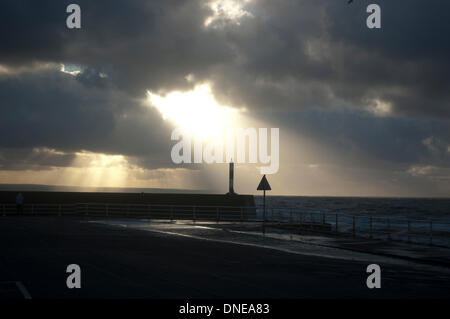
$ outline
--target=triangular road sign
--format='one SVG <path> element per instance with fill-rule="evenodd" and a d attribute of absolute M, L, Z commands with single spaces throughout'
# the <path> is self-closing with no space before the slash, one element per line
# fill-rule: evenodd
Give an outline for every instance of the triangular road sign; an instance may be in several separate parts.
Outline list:
<path fill-rule="evenodd" d="M 257 188 L 257 190 L 271 190 L 270 184 L 269 183 L 266 178 L 266 175 L 264 175 L 261 180 Z"/>

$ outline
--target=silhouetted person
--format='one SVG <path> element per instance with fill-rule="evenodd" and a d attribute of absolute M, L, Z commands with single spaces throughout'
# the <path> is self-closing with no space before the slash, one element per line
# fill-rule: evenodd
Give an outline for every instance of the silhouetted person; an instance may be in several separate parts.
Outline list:
<path fill-rule="evenodd" d="M 23 208 L 24 196 L 20 192 L 16 197 L 16 202 L 17 214 L 20 215 L 23 213 Z"/>

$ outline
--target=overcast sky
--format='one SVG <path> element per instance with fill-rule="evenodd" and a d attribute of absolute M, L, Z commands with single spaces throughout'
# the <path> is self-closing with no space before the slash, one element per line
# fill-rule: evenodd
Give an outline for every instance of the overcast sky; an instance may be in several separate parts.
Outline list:
<path fill-rule="evenodd" d="M 280 171 L 268 177 L 274 194 L 360 196 L 450 196 L 450 12 L 450 2 L 438 0 L 355 0 L 351 5 L 345 0 L 259 0 L 233 1 L 173 0 L 156 1 L 126 0 L 90 1 L 2 0 L 0 14 L 0 184 L 25 183 L 82 186 L 197 188 L 217 192 L 227 192 L 227 168 L 225 164 L 175 166 L 170 158 L 172 130 L 176 125 L 148 101 L 148 91 L 164 98 L 172 92 L 192 92 L 200 85 L 207 85 L 216 103 L 237 110 L 244 127 L 280 127 Z M 240 193 L 254 193 L 261 175 L 254 165 L 237 165 L 235 189 Z M 369 3 L 378 3 L 382 9 L 382 26 L 380 30 L 368 29 L 366 8 Z M 66 28 L 66 6 L 71 3 L 80 4 L 82 26 L 80 30 Z"/>

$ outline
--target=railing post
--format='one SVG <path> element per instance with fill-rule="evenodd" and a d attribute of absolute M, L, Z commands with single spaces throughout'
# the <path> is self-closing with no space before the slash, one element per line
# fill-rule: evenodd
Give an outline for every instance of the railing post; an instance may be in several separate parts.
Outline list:
<path fill-rule="evenodd" d="M 391 235 L 390 224 L 390 220 L 388 217 L 387 222 L 387 236 L 388 240 L 391 240 Z"/>
<path fill-rule="evenodd" d="M 408 238 L 407 240 L 409 244 L 411 241 L 411 222 L 409 221 L 407 222 L 408 228 L 408 233 L 407 231 Z"/>
<path fill-rule="evenodd" d="M 58 216 L 61 216 L 62 214 L 61 207 L 62 209 L 61 204 L 59 204 L 58 209 Z"/>
<path fill-rule="evenodd" d="M 131 215 L 130 214 L 130 204 L 128 204 L 127 207 L 127 216 Z"/>
<path fill-rule="evenodd" d="M 4 203 L 2 206 L 2 210 L 3 216 L 6 216 L 6 211 Z"/>
<path fill-rule="evenodd" d="M 352 218 L 352 234 L 354 238 L 356 235 L 356 219 L 354 215 Z"/>
<path fill-rule="evenodd" d="M 338 224 L 338 214 L 336 214 L 335 216 L 336 222 L 335 220 L 336 227 L 336 231 L 337 233 L 339 229 Z"/>
<path fill-rule="evenodd" d="M 262 230 L 263 238 L 265 235 L 265 231 L 266 221 L 267 220 L 263 219 L 262 224 Z"/>
<path fill-rule="evenodd" d="M 241 206 L 240 210 L 240 214 L 241 224 L 243 221 L 243 209 Z"/>
<path fill-rule="evenodd" d="M 219 213 L 219 209 L 217 206 L 216 211 L 216 222 L 219 223 L 220 217 Z"/>
<path fill-rule="evenodd" d="M 33 216 L 35 214 L 34 209 L 34 204 L 32 204 L 31 207 L 32 212 L 31 213 Z"/>
<path fill-rule="evenodd" d="M 373 237 L 373 226 L 372 215 L 369 219 L 369 225 L 370 231 L 369 229 L 370 239 L 374 238 Z"/>
<path fill-rule="evenodd" d="M 86 211 L 85 209 L 85 215 L 88 216 L 89 214 L 89 204 L 86 203 L 85 206 Z"/>
<path fill-rule="evenodd" d="M 289 221 L 290 219 L 290 224 L 293 224 L 293 222 L 292 209 L 290 209 L 289 212 L 290 216 Z"/>
<path fill-rule="evenodd" d="M 109 216 L 109 205 L 107 204 L 106 203 L 105 208 L 106 216 Z"/>
<path fill-rule="evenodd" d="M 322 225 L 325 225 L 326 223 L 326 217 L 325 213 L 323 213 L 322 218 Z"/>
<path fill-rule="evenodd" d="M 170 216 L 171 220 L 172 223 L 174 218 L 173 205 L 171 205 L 171 212 L 170 210 L 171 218 Z"/>
<path fill-rule="evenodd" d="M 196 221 L 196 208 L 197 207 L 193 206 L 193 223 L 197 222 Z"/>
<path fill-rule="evenodd" d="M 430 220 L 430 245 L 433 245 L 433 236 L 432 229 L 433 223 L 432 225 L 432 220 Z"/>
<path fill-rule="evenodd" d="M 151 205 L 147 205 L 147 210 L 149 219 L 151 219 Z"/>

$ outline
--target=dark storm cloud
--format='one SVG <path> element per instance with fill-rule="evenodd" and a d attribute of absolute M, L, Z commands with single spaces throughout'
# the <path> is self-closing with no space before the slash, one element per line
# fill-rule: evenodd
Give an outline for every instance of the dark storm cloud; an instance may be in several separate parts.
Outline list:
<path fill-rule="evenodd" d="M 448 117 L 450 113 L 449 85 L 448 76 L 450 65 L 447 57 L 450 50 L 446 35 L 450 33 L 450 24 L 442 16 L 450 11 L 450 3 L 438 1 L 401 1 L 376 1 L 382 6 L 382 30 L 369 30 L 364 22 L 368 15 L 365 11 L 368 1 L 359 1 L 350 6 L 345 5 L 340 1 L 260 1 L 255 4 L 257 15 L 254 19 L 248 19 L 239 26 L 229 31 L 243 61 L 235 69 L 227 67 L 216 75 L 216 86 L 219 92 L 225 88 L 229 90 L 228 96 L 235 101 L 245 101 L 242 95 L 251 101 L 250 105 L 265 106 L 269 108 L 316 106 L 339 106 L 344 105 L 361 108 L 368 105 L 377 98 L 392 103 L 393 110 L 396 114 Z"/>
<path fill-rule="evenodd" d="M 183 1 L 78 1 L 82 9 L 82 30 L 68 30 L 65 26 L 65 1 L 5 1 L 0 16 L 2 27 L 0 60 L 3 64 L 18 65 L 36 62 L 78 63 L 100 71 L 108 69 L 110 77 L 118 87 L 134 94 L 142 94 L 147 89 L 167 91 L 192 86 L 185 81 L 185 75 L 193 73 L 199 81 L 212 80 L 218 96 L 223 100 L 253 108 L 295 108 L 309 106 L 341 106 L 365 107 L 377 99 L 391 103 L 395 113 L 449 117 L 449 83 L 447 79 L 450 63 L 447 58 L 450 48 L 446 37 L 450 32 L 445 13 L 450 11 L 450 3 L 435 0 L 425 3 L 419 0 L 405 1 L 377 1 L 382 7 L 382 30 L 369 30 L 365 25 L 367 1 L 361 0 L 347 6 L 346 1 L 305 0 L 256 1 L 245 6 L 253 17 L 242 17 L 239 24 L 222 22 L 218 28 L 204 28 L 204 20 L 212 14 L 204 1 L 187 0 Z"/>
<path fill-rule="evenodd" d="M 278 118 L 278 123 L 273 123 L 288 129 L 295 129 L 303 138 L 314 142 L 318 150 L 313 158 L 308 159 L 310 163 L 335 164 L 342 166 L 367 168 L 371 167 L 391 165 L 390 169 L 406 169 L 414 165 L 427 165 L 450 168 L 450 127 L 446 120 L 391 117 L 392 118 L 374 117 L 366 112 L 358 112 L 346 110 L 323 112 L 316 109 L 310 109 L 302 112 L 270 114 L 271 118 Z M 333 153 L 333 156 L 326 156 L 326 153 Z"/>
<path fill-rule="evenodd" d="M 89 76 L 74 76 L 61 72 L 55 67 L 48 67 L 43 70 L 26 72 L 12 75 L 0 75 L 0 98 L 2 105 L 0 109 L 0 145 L 2 157 L 9 160 L 3 165 L 12 166 L 12 160 L 17 158 L 20 163 L 26 160 L 33 163 L 43 157 L 26 156 L 26 152 L 31 153 L 33 148 L 47 148 L 70 153 L 82 150 L 130 156 L 150 156 L 147 162 L 149 167 L 166 166 L 170 148 L 165 142 L 170 135 L 170 129 L 165 121 L 161 121 L 157 111 L 126 95 L 119 93 L 106 83 L 100 86 L 91 84 L 105 79 L 96 80 L 92 72 L 87 72 Z M 163 156 L 157 154 L 166 154 L 166 158 L 157 158 Z M 18 148 L 16 153 L 11 149 Z"/>
<path fill-rule="evenodd" d="M 34 169 L 38 170 L 49 169 L 53 167 L 66 167 L 71 166 L 75 158 L 75 154 L 67 154 L 60 152 L 59 153 L 48 149 L 42 148 L 43 149 L 36 148 L 32 149 L 28 148 L 0 148 L 0 170 L 23 170 Z"/>
<path fill-rule="evenodd" d="M 130 1 L 77 1 L 82 10 L 82 30 L 70 30 L 66 28 L 65 20 L 67 16 L 65 9 L 70 2 L 64 1 L 25 1 L 28 5 L 16 5 L 14 0 L 4 3 L 3 7 L 12 10 L 2 10 L 0 16 L 3 33 L 0 37 L 2 48 L 0 55 L 0 61 L 5 64 L 19 65 L 38 61 L 72 63 L 89 66 L 100 71 L 107 70 L 110 77 L 114 79 L 120 88 L 136 93 L 142 94 L 147 88 L 158 89 L 169 89 L 182 86 L 188 87 L 184 77 L 188 74 L 232 58 L 226 42 L 221 40 L 216 32 L 204 30 L 203 21 L 209 13 L 202 1 L 149 1 L 132 0 Z"/>
<path fill-rule="evenodd" d="M 296 118 L 308 128 L 300 133 L 310 135 L 325 145 L 337 145 L 333 138 L 338 132 L 368 155 L 392 162 L 443 163 L 432 158 L 423 140 L 432 137 L 444 145 L 449 142 L 448 129 L 428 129 L 436 124 L 432 118 L 443 119 L 437 127 L 445 127 L 450 117 L 449 43 L 450 25 L 446 16 L 450 10 L 450 1 L 399 0 L 355 1 L 349 6 L 345 0 L 262 0 L 251 2 L 245 7 L 252 16 L 244 16 L 237 22 L 221 20 L 206 28 L 203 21 L 213 13 L 201 0 L 130 1 L 75 1 L 82 7 L 82 30 L 67 30 L 65 8 L 72 1 L 2 1 L 0 13 L 0 64 L 12 70 L 0 77 L 1 116 L 0 121 L 0 147 L 34 148 L 43 147 L 71 152 L 83 149 L 136 157 L 136 162 L 147 167 L 170 166 L 169 127 L 154 110 L 142 108 L 136 99 L 145 97 L 145 91 L 168 92 L 174 89 L 188 89 L 196 83 L 184 80 L 186 75 L 193 74 L 196 82 L 210 81 L 219 100 L 238 106 L 246 106 L 253 114 L 273 109 L 291 112 L 289 118 Z M 369 117 L 361 119 L 357 113 L 345 112 L 333 119 L 329 109 L 367 109 L 377 100 L 390 104 L 397 119 Z M 39 66 L 44 63 L 76 64 L 83 67 L 83 72 L 75 77 L 54 70 L 13 72 L 21 69 Z M 382 30 L 370 30 L 365 26 L 367 4 L 377 2 L 382 6 Z M 319 106 L 322 110 L 310 121 L 297 111 Z M 282 128 L 287 117 L 279 116 Z M 431 119 L 420 122 L 417 118 L 424 116 Z"/>

